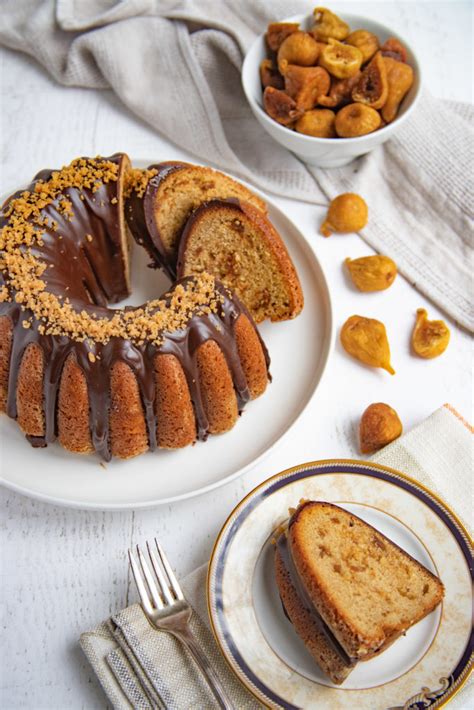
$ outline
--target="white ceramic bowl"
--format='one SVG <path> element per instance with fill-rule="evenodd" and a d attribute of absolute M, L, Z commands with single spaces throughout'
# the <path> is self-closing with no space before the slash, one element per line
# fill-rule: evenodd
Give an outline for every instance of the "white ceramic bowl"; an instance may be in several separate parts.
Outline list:
<path fill-rule="evenodd" d="M 347 164 L 356 158 L 369 152 L 392 137 L 399 129 L 414 109 L 420 95 L 421 79 L 420 66 L 413 50 L 406 41 L 384 25 L 364 17 L 348 14 L 341 14 L 341 18 L 348 23 L 352 30 L 365 29 L 375 34 L 383 44 L 390 36 L 399 39 L 407 49 L 408 62 L 414 70 L 415 80 L 409 92 L 403 101 L 396 119 L 386 126 L 370 134 L 353 138 L 318 138 L 298 133 L 277 123 L 263 109 L 261 85 L 259 71 L 260 62 L 268 55 L 263 32 L 254 42 L 246 55 L 242 69 L 242 82 L 244 91 L 253 113 L 265 130 L 281 145 L 291 151 L 304 162 L 315 166 L 328 168 L 341 166 Z M 286 22 L 299 22 L 302 29 L 309 30 L 314 22 L 313 15 L 299 15 L 281 21 Z"/>

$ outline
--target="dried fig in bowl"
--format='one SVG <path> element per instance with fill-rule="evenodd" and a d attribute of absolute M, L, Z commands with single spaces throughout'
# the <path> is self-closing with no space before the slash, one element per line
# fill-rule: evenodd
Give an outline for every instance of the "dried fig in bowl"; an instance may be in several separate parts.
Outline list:
<path fill-rule="evenodd" d="M 295 125 L 295 130 L 300 133 L 314 137 L 327 138 L 332 138 L 336 137 L 335 125 L 335 113 L 329 109 L 313 109 L 315 110 L 306 111 L 302 117 L 298 119 Z"/>
<path fill-rule="evenodd" d="M 361 29 L 351 32 L 346 39 L 346 42 L 351 45 L 358 48 L 361 52 L 363 57 L 362 62 L 364 64 L 372 58 L 379 49 L 379 45 L 378 38 L 372 33 L 366 30 Z"/>
<path fill-rule="evenodd" d="M 362 63 L 362 54 L 358 48 L 345 44 L 334 39 L 330 39 L 328 44 L 324 47 L 319 58 L 319 64 L 327 70 L 332 75 L 339 79 L 344 79 L 352 76 L 358 72 Z"/>
<path fill-rule="evenodd" d="M 394 120 L 396 117 L 401 103 L 412 86 L 414 79 L 414 74 L 411 66 L 386 56 L 382 58 L 386 68 L 388 89 L 387 98 L 382 109 L 382 118 L 388 123 Z"/>
<path fill-rule="evenodd" d="M 263 88 L 270 86 L 277 89 L 284 89 L 284 79 L 274 64 L 271 59 L 263 59 L 260 65 L 260 77 Z"/>
<path fill-rule="evenodd" d="M 302 66 L 312 66 L 316 65 L 320 51 L 320 48 L 313 36 L 305 32 L 298 31 L 289 35 L 283 42 L 278 50 L 277 61 L 280 72 L 284 73 L 283 68 L 290 64 Z M 284 62 L 288 63 L 285 66 Z"/>
<path fill-rule="evenodd" d="M 350 29 L 348 24 L 331 11 L 325 8 L 317 7 L 313 12 L 315 23 L 311 30 L 312 33 L 317 40 L 327 41 L 329 38 L 333 38 L 337 40 L 343 40 L 349 35 Z"/>
<path fill-rule="evenodd" d="M 375 255 L 351 260 L 349 257 L 345 261 L 346 266 L 353 282 L 358 289 L 363 292 L 371 292 L 385 290 L 389 288 L 394 281 L 397 274 L 397 267 L 394 261 L 388 257 L 381 255 Z"/>
<path fill-rule="evenodd" d="M 265 37 L 270 50 L 277 52 L 282 43 L 289 35 L 299 31 L 299 23 L 273 22 L 268 25 Z"/>
<path fill-rule="evenodd" d="M 383 107 L 387 99 L 389 89 L 387 75 L 387 71 L 384 59 L 378 52 L 362 72 L 360 77 L 352 92 L 352 100 L 366 105 L 374 109 L 379 109 Z"/>
<path fill-rule="evenodd" d="M 355 193 L 344 193 L 334 198 L 330 203 L 325 220 L 321 226 L 320 231 L 323 236 L 328 237 L 334 232 L 343 233 L 347 233 L 358 232 L 366 226 L 368 219 L 368 208 L 364 199 L 359 195 Z"/>
<path fill-rule="evenodd" d="M 303 115 L 304 111 L 298 108 L 295 101 L 284 92 L 270 86 L 265 89 L 263 96 L 263 102 L 265 110 L 269 116 L 279 123 L 285 126 L 292 126 L 299 117 Z"/>
<path fill-rule="evenodd" d="M 445 351 L 448 346 L 450 338 L 450 330 L 444 321 L 440 320 L 436 320 L 432 321 L 428 320 L 428 315 L 426 309 L 418 309 L 417 313 L 415 326 L 412 335 L 412 347 L 415 353 L 419 356 L 426 359 L 431 359 L 440 355 Z"/>
<path fill-rule="evenodd" d="M 340 337 L 342 345 L 347 353 L 367 365 L 377 368 L 382 368 L 394 376 L 395 372 L 390 363 L 390 349 L 385 327 L 380 321 L 356 315 L 349 318 L 342 327 Z"/>
<path fill-rule="evenodd" d="M 288 65 L 284 70 L 285 89 L 287 94 L 295 100 L 297 107 L 306 110 L 311 110 L 315 105 L 319 96 L 327 94 L 330 86 L 330 78 L 328 72 L 321 67 L 303 67 L 295 65 Z"/>
<path fill-rule="evenodd" d="M 339 110 L 336 116 L 336 131 L 339 137 L 346 138 L 356 137 L 368 134 L 378 129 L 381 125 L 381 118 L 379 113 L 373 108 L 360 103 L 352 103 Z"/>
<path fill-rule="evenodd" d="M 375 403 L 368 406 L 362 415 L 359 427 L 359 437 L 361 453 L 372 453 L 379 450 L 399 437 L 402 433 L 402 424 L 396 411 L 386 403 Z"/>
<path fill-rule="evenodd" d="M 338 79 L 332 78 L 331 85 L 328 95 L 318 97 L 318 104 L 328 108 L 335 108 L 342 107 L 342 105 L 352 102 L 352 91 L 360 76 L 360 72 L 357 72 L 355 75 L 346 79 Z"/>
<path fill-rule="evenodd" d="M 398 40 L 394 38 L 389 38 L 384 44 L 381 48 L 381 52 L 383 56 L 391 58 L 401 62 L 407 62 L 407 52 L 405 48 L 402 43 Z"/>

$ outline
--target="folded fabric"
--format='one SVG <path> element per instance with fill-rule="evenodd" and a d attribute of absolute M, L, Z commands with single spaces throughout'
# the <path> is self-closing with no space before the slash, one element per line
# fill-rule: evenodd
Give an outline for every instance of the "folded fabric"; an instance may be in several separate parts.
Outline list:
<path fill-rule="evenodd" d="M 113 707 L 122 710 L 132 707 L 147 710 L 151 708 L 213 708 L 217 706 L 194 663 L 181 644 L 166 633 L 153 630 L 147 621 L 139 605 L 134 604 L 92 630 L 82 635 L 80 643 Z M 439 494 L 469 524 L 471 520 L 472 480 L 472 429 L 446 404 L 421 424 L 373 457 L 374 461 L 403 471 Z M 194 608 L 193 629 L 237 708 L 251 710 L 262 707 L 245 689 L 234 676 L 226 664 L 210 631 L 206 603 L 206 564 L 181 580 L 185 595 Z M 472 682 L 452 700 L 451 708 L 467 708 L 474 695 Z"/>
<path fill-rule="evenodd" d="M 3 0 L 0 18 L 0 43 L 32 55 L 61 84 L 113 89 L 127 107 L 174 143 L 208 163 L 214 164 L 276 194 L 322 204 L 343 191 L 356 191 L 369 200 L 370 222 L 361 235 L 373 248 L 392 257 L 408 280 L 463 326 L 474 331 L 474 314 L 471 301 L 472 285 L 472 216 L 474 212 L 473 182 L 468 180 L 474 160 L 473 109 L 470 105 L 437 100 L 424 93 L 413 116 L 392 140 L 346 167 L 326 171 L 308 166 L 273 141 L 252 116 L 240 84 L 240 69 L 245 51 L 269 21 L 309 11 L 308 0 L 220 0 L 73 0 Z"/>
<path fill-rule="evenodd" d="M 133 604 L 89 632 L 82 634 L 80 643 L 109 700 L 116 710 L 164 708 L 168 710 L 182 710 L 186 708 L 219 708 L 196 665 L 181 643 L 165 632 L 158 632 L 151 627 L 139 605 Z M 235 706 L 243 710 L 256 710 L 262 707 L 242 685 L 229 669 L 212 636 L 209 626 L 206 603 L 206 564 L 180 581 L 184 594 L 195 610 L 192 620 L 192 629 Z"/>

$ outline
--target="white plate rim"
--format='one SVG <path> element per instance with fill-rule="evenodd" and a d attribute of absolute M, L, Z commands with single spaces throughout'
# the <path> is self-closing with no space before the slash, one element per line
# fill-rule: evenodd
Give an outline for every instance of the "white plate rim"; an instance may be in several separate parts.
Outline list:
<path fill-rule="evenodd" d="M 222 639 L 226 632 L 220 628 L 217 610 L 225 617 L 222 600 L 216 592 L 215 585 L 219 566 L 223 578 L 225 566 L 225 553 L 230 541 L 228 533 L 238 531 L 238 516 L 249 504 L 253 511 L 258 504 L 252 504 L 255 496 L 268 490 L 273 484 L 292 475 L 303 474 L 309 470 L 313 471 L 312 477 L 322 473 L 329 467 L 339 467 L 341 472 L 348 473 L 362 473 L 381 478 L 407 491 L 423 502 L 444 522 L 455 541 L 474 581 L 472 558 L 474 542 L 463 523 L 449 505 L 437 494 L 420 482 L 406 474 L 387 466 L 369 461 L 337 458 L 312 461 L 289 468 L 271 476 L 259 484 L 242 498 L 229 515 L 216 538 L 209 561 L 206 584 L 207 602 L 207 610 L 214 638 L 230 669 L 251 694 L 268 708 L 296 708 L 292 705 L 279 705 L 251 682 L 232 657 Z M 429 708 L 440 708 L 445 706 L 464 686 L 474 669 L 474 626 L 471 626 L 471 633 L 456 670 L 456 677 L 450 685 L 429 704 Z M 272 688 L 267 689 L 273 694 Z"/>
<path fill-rule="evenodd" d="M 277 215 L 279 220 L 289 223 L 296 239 L 312 266 L 318 273 L 320 287 L 324 294 L 324 308 L 327 325 L 327 337 L 319 365 L 320 375 L 299 411 L 281 435 L 258 456 L 247 464 L 221 479 L 196 489 L 177 495 L 139 502 L 125 503 L 95 503 L 88 501 L 76 501 L 58 496 L 50 495 L 24 485 L 18 484 L 1 475 L 0 482 L 5 488 L 39 501 L 74 509 L 118 512 L 129 510 L 149 509 L 203 495 L 231 482 L 255 467 L 263 461 L 283 443 L 306 410 L 315 396 L 326 371 L 330 355 L 334 347 L 334 314 L 329 285 L 319 259 L 301 230 L 289 216 L 265 193 L 246 181 L 225 171 L 220 171 L 244 185 L 264 200 Z M 157 160 L 137 159 L 131 161 L 133 166 L 142 168 L 155 163 Z M 19 189 L 18 187 L 7 191 L 0 196 L 0 205 L 9 196 Z M 194 164 L 204 165 L 195 160 Z"/>

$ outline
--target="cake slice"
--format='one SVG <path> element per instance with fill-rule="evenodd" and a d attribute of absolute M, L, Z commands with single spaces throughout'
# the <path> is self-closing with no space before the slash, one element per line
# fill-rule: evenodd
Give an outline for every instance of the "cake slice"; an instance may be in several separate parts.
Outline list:
<path fill-rule="evenodd" d="M 245 200 L 265 213 L 267 209 L 265 202 L 245 186 L 226 175 L 210 168 L 178 161 L 169 161 L 150 166 L 147 171 L 142 171 L 148 179 L 146 187 L 131 191 L 126 206 L 127 221 L 135 238 L 147 248 L 154 259 L 158 258 L 161 265 L 172 278 L 176 275 L 176 264 L 179 242 L 182 230 L 191 212 L 203 202 L 211 199 L 232 197 Z"/>
<path fill-rule="evenodd" d="M 434 610 L 443 598 L 444 588 L 440 580 L 422 565 L 378 531 L 351 513 L 335 505 L 324 502 L 307 501 L 301 503 L 290 519 L 287 531 L 278 536 L 275 551 L 276 580 L 286 613 L 317 663 L 336 685 L 342 683 L 358 661 L 368 660 L 383 651 L 408 629 Z"/>
<path fill-rule="evenodd" d="M 257 323 L 266 320 L 279 321 L 293 318 L 301 312 L 304 300 L 299 278 L 290 256 L 280 236 L 265 214 L 248 202 L 234 199 L 216 199 L 205 202 L 195 210 L 187 222 L 180 241 L 178 264 L 178 277 L 205 272 L 209 272 L 234 291 L 249 310 Z"/>

